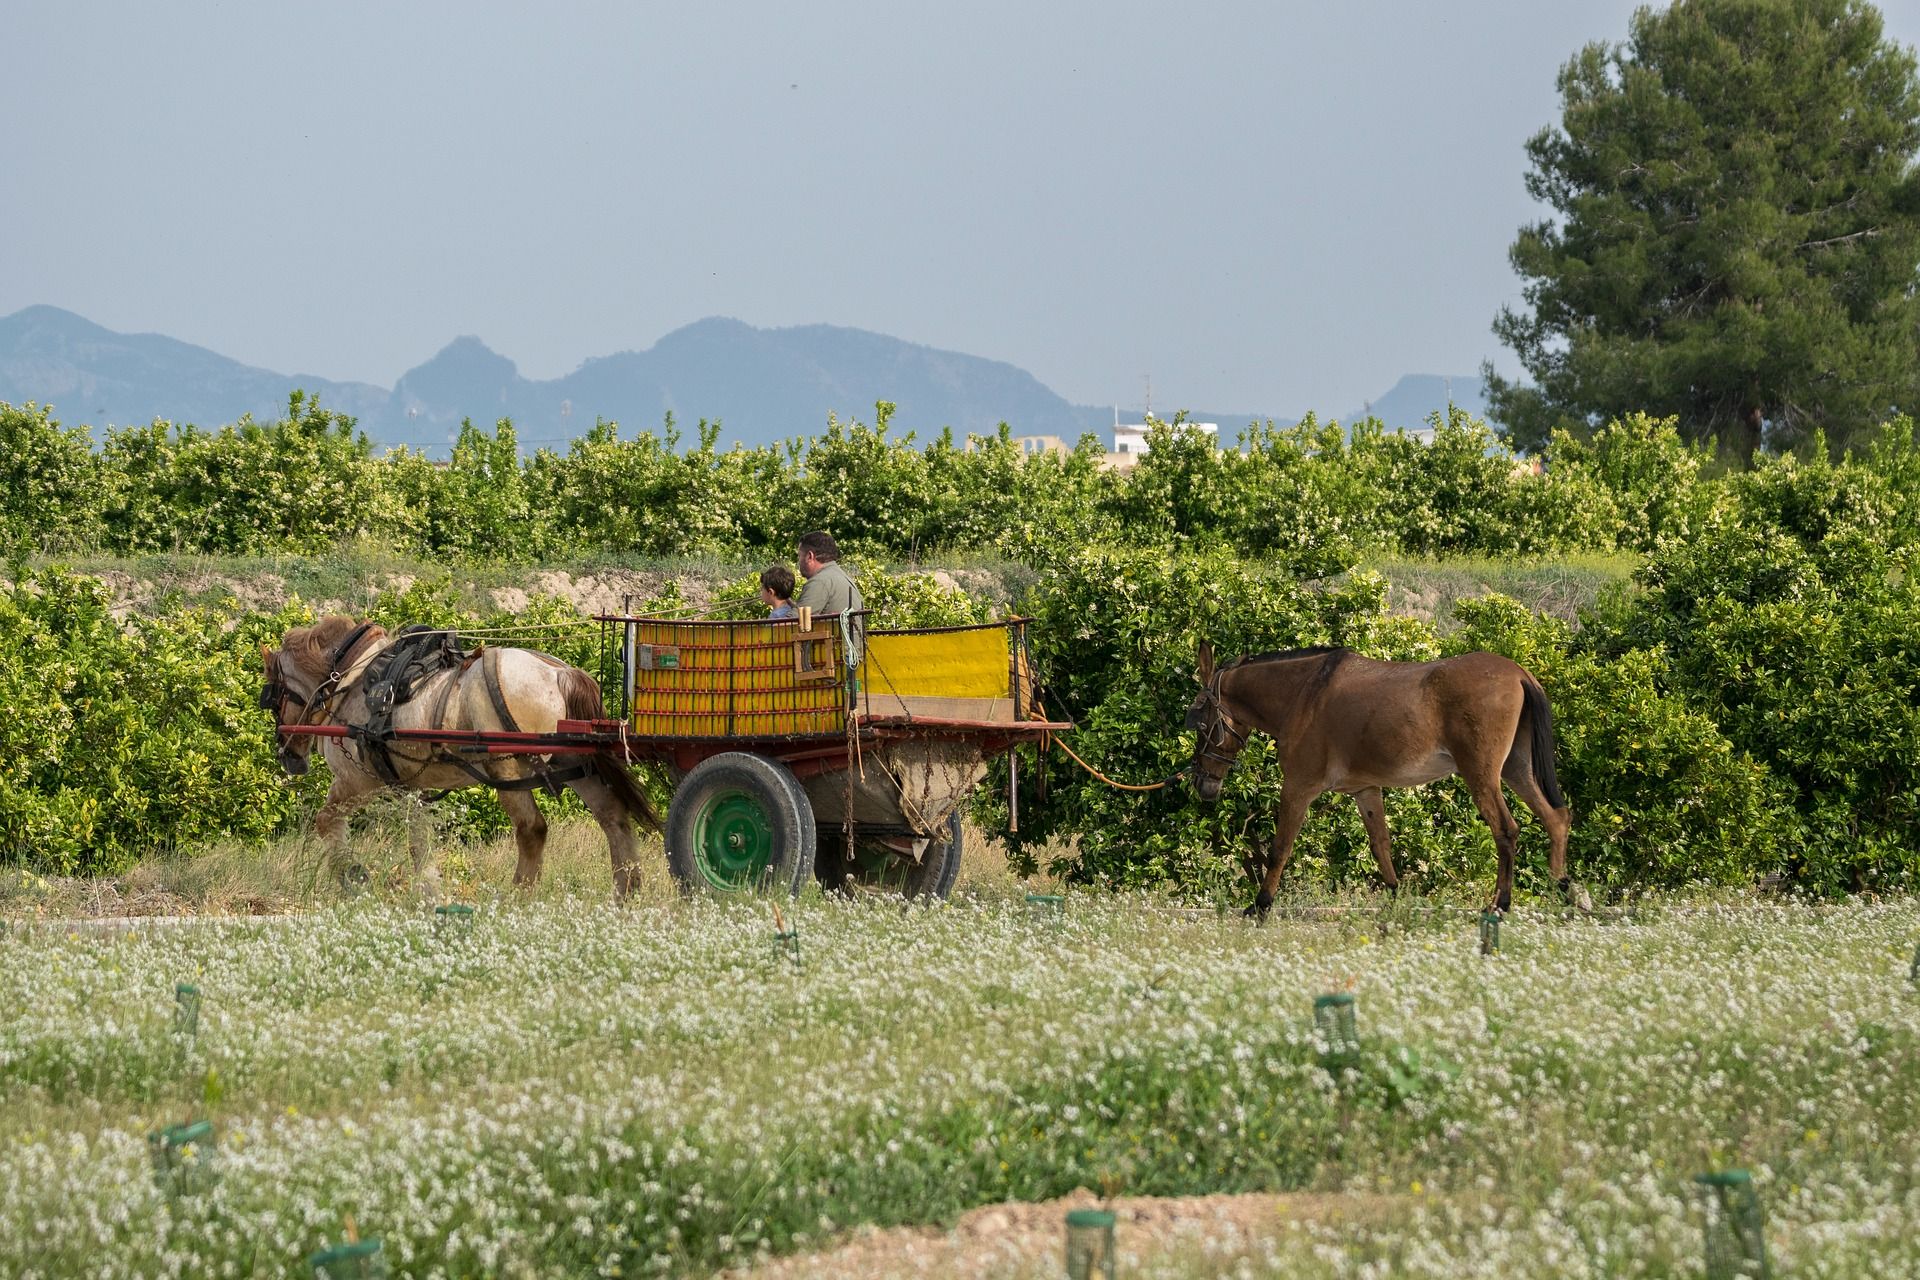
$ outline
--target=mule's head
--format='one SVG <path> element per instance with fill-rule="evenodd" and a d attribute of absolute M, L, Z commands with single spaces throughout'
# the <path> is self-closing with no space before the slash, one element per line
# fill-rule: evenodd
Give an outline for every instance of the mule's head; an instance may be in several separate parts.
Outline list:
<path fill-rule="evenodd" d="M 1247 731 L 1237 726 L 1223 704 L 1220 687 L 1223 672 L 1216 668 L 1210 642 L 1200 642 L 1196 678 L 1201 686 L 1188 711 L 1184 724 L 1196 733 L 1195 752 L 1190 771 L 1197 793 L 1202 800 L 1212 801 L 1217 799 L 1227 776 L 1246 742 Z"/>

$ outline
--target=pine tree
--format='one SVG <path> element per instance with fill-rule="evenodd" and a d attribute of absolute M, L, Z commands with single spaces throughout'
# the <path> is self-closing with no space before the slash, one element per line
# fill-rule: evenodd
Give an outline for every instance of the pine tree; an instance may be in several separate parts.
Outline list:
<path fill-rule="evenodd" d="M 1626 45 L 1588 44 L 1559 73 L 1563 120 L 1530 139 L 1527 190 L 1559 216 L 1521 229 L 1509 257 L 1526 282 L 1524 311 L 1504 307 L 1493 328 L 1535 380 L 1523 387 L 1487 372 L 1492 413 L 1516 447 L 1538 448 L 1557 424 L 1581 430 L 1634 410 L 1678 417 L 1683 433 L 1750 457 L 1760 444 L 1788 448 L 1821 430 L 1834 448 L 1920 401 L 1920 89 L 1913 52 L 1884 39 L 1880 13 L 1862 0 L 1678 0 L 1665 11 L 1638 10 Z"/>

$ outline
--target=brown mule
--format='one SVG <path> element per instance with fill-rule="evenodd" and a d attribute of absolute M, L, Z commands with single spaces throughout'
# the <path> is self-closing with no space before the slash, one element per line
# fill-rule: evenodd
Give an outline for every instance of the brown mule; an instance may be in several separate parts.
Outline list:
<path fill-rule="evenodd" d="M 1565 854 L 1572 815 L 1554 774 L 1552 717 L 1544 690 L 1525 668 L 1498 654 L 1472 652 L 1424 664 L 1374 660 L 1334 646 L 1259 654 L 1216 668 L 1210 643 L 1201 641 L 1197 674 L 1201 686 L 1185 721 L 1197 734 L 1193 773 L 1200 798 L 1214 800 L 1252 730 L 1266 732 L 1278 745 L 1283 776 L 1273 848 L 1251 915 L 1268 913 L 1310 803 L 1327 790 L 1353 795 L 1382 875 L 1390 889 L 1398 889 L 1381 788 L 1417 786 L 1456 774 L 1464 779 L 1494 838 L 1499 860 L 1494 909 L 1510 910 L 1518 829 L 1500 787 L 1503 780 L 1539 818 L 1550 838 L 1550 873 L 1563 894 L 1570 893 Z"/>
<path fill-rule="evenodd" d="M 332 776 L 328 797 L 314 818 L 316 831 L 328 845 L 329 862 L 341 862 L 350 814 L 386 791 L 437 791 L 492 784 L 513 826 L 518 852 L 514 883 L 529 888 L 541 875 L 548 826 L 527 786 L 541 781 L 571 787 L 596 819 L 608 840 L 615 893 L 623 899 L 638 881 L 638 850 L 633 821 L 657 828 L 659 820 L 638 782 L 618 758 L 604 753 L 588 757 L 585 770 L 564 768 L 567 757 L 488 755 L 468 762 L 441 746 L 416 740 L 377 744 L 349 737 L 318 738 Z M 391 708 L 396 728 L 553 732 L 559 720 L 603 717 L 599 684 L 587 673 L 536 650 L 489 647 L 459 666 L 442 669 L 423 680 L 410 700 Z M 278 650 L 261 647 L 267 680 L 260 701 L 283 724 L 366 726 L 371 718 L 365 676 L 375 659 L 395 643 L 382 628 L 337 615 L 288 632 Z M 306 773 L 316 737 L 289 733 L 281 738 L 279 758 L 289 774 Z M 426 864 L 425 835 L 416 821 L 409 839 L 420 889 L 430 893 L 436 872 Z"/>

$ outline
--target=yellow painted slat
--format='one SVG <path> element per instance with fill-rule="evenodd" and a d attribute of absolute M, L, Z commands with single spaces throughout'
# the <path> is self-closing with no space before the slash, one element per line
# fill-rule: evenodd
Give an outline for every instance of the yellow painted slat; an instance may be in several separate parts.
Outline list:
<path fill-rule="evenodd" d="M 918 634 L 869 633 L 866 659 L 863 665 L 863 681 L 871 693 L 958 698 L 1010 697 L 1011 672 L 1008 632 L 999 626 Z"/>
<path fill-rule="evenodd" d="M 844 732 L 845 712 L 839 679 L 807 683 L 797 679 L 793 667 L 793 627 L 760 622 L 703 623 L 643 620 L 634 624 L 636 654 L 647 656 L 635 672 L 631 724 L 636 735 L 677 738 L 766 737 Z"/>

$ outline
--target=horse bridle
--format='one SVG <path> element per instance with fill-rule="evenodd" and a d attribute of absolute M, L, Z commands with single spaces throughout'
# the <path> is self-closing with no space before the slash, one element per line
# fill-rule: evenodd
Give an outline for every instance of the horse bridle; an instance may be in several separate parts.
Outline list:
<path fill-rule="evenodd" d="M 327 676 L 315 689 L 311 697 L 302 697 L 280 678 L 281 655 L 276 651 L 259 702 L 260 707 L 274 712 L 277 725 L 284 727 L 290 723 L 302 726 L 323 723 L 331 713 L 333 701 L 341 695 L 341 684 L 351 664 L 346 660 L 374 624 L 362 622 L 338 645 L 329 659 Z M 289 722 L 283 714 L 289 701 L 303 709 L 299 720 Z"/>
<path fill-rule="evenodd" d="M 1196 755 L 1199 760 L 1218 762 L 1221 766 L 1220 777 L 1224 778 L 1231 769 L 1245 746 L 1251 730 L 1241 730 L 1226 712 L 1219 691 L 1222 673 L 1217 672 L 1202 691 L 1203 704 L 1211 708 L 1218 723 L 1232 743 L 1231 752 L 1218 749 L 1214 744 L 1214 734 L 1208 733 L 1205 738 L 1198 741 Z"/>

